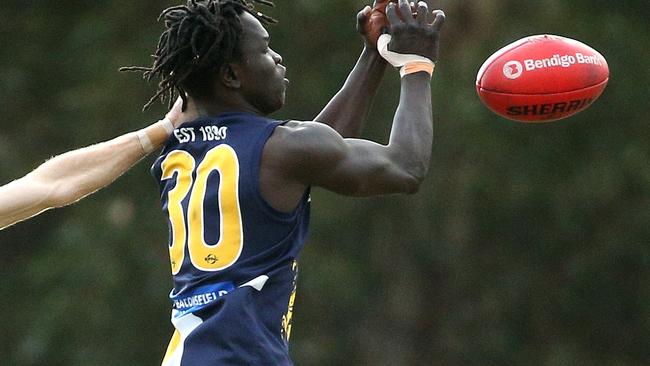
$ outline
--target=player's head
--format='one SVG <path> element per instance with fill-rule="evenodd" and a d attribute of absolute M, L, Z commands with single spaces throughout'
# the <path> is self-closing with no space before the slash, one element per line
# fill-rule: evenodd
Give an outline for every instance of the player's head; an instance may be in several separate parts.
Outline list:
<path fill-rule="evenodd" d="M 169 8 L 162 12 L 159 19 L 164 21 L 166 29 L 161 36 L 154 57 L 154 61 L 152 67 L 132 67 L 122 68 L 123 71 L 143 71 L 145 80 L 159 78 L 158 91 L 145 106 L 145 109 L 157 100 L 173 102 L 175 93 L 185 99 L 185 93 L 197 99 L 207 100 L 226 97 L 233 94 L 252 104 L 261 113 L 269 113 L 281 107 L 284 101 L 284 67 L 280 65 L 281 57 L 268 48 L 268 34 L 262 24 L 276 23 L 275 20 L 254 10 L 253 2 L 272 6 L 273 2 L 266 0 L 188 0 L 186 4 Z"/>

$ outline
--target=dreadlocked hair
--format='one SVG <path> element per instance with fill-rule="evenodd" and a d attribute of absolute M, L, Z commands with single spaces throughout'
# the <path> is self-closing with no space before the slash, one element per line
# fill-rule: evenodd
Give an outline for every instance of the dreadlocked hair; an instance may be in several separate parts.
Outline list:
<path fill-rule="evenodd" d="M 143 78 L 148 82 L 155 78 L 160 78 L 156 94 L 144 105 L 143 110 L 148 109 L 156 100 L 167 101 L 170 109 L 177 93 L 183 99 L 183 110 L 186 110 L 186 89 L 206 81 L 201 77 L 205 72 L 217 69 L 237 55 L 237 48 L 242 30 L 242 25 L 239 17 L 245 10 L 265 25 L 277 23 L 275 19 L 256 11 L 253 2 L 274 7 L 272 0 L 188 0 L 186 4 L 167 8 L 160 14 L 158 21 L 164 20 L 166 29 L 160 37 L 155 54 L 152 56 L 154 61 L 151 67 L 121 67 L 120 71 L 143 72 Z"/>

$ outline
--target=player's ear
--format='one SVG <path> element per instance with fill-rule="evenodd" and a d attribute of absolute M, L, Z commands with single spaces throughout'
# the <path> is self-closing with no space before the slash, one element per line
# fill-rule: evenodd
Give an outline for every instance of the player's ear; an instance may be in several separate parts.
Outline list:
<path fill-rule="evenodd" d="M 220 81 L 224 85 L 228 88 L 237 89 L 241 87 L 241 82 L 238 76 L 238 71 L 236 67 L 231 63 L 226 63 L 220 67 L 219 73 Z"/>

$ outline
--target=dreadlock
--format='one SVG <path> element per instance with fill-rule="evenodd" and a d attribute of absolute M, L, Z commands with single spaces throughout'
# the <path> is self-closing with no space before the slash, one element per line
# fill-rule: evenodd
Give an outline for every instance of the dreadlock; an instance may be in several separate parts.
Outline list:
<path fill-rule="evenodd" d="M 144 105 L 143 111 L 149 108 L 156 100 L 167 101 L 170 109 L 174 101 L 176 92 L 183 99 L 183 111 L 186 107 L 186 88 L 201 83 L 204 72 L 214 70 L 232 59 L 236 54 L 242 27 L 239 16 L 245 11 L 252 15 L 265 25 L 277 23 L 275 19 L 256 11 L 253 2 L 269 6 L 275 6 L 271 0 L 188 0 L 187 4 L 167 8 L 160 14 L 158 21 L 164 20 L 166 29 L 160 37 L 151 67 L 122 67 L 119 71 L 130 71 L 143 72 L 143 78 L 148 82 L 155 78 L 160 77 L 157 93 Z"/>

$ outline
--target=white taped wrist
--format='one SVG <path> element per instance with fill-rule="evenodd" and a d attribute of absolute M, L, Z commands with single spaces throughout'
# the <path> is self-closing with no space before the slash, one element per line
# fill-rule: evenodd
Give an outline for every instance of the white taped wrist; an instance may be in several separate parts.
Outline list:
<path fill-rule="evenodd" d="M 169 136 L 175 129 L 171 121 L 168 117 L 166 117 L 160 121 L 163 127 Z"/>
<path fill-rule="evenodd" d="M 137 131 L 137 136 L 144 152 L 147 154 L 153 151 L 154 147 L 148 135 L 144 129 Z"/>
<path fill-rule="evenodd" d="M 165 116 L 165 118 L 150 126 L 137 132 L 138 139 L 144 152 L 148 154 L 158 146 L 165 141 L 168 136 L 172 134 L 175 128 L 169 118 Z"/>
<path fill-rule="evenodd" d="M 424 64 L 429 65 L 432 71 L 436 64 L 431 60 L 423 56 L 412 54 L 402 54 L 391 51 L 388 50 L 388 45 L 393 37 L 389 34 L 382 34 L 377 41 L 377 45 L 380 55 L 388 62 L 395 67 L 403 68 L 400 73 L 402 77 L 408 73 L 403 67 L 410 64 Z"/>
<path fill-rule="evenodd" d="M 425 72 L 431 77 L 435 68 L 435 64 L 426 62 L 411 62 L 404 65 L 400 70 L 400 76 L 403 77 L 410 74 L 420 72 Z"/>

